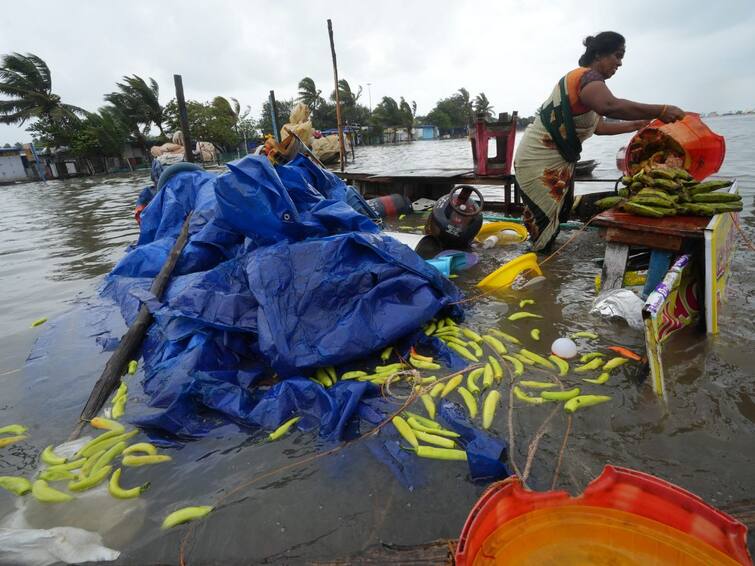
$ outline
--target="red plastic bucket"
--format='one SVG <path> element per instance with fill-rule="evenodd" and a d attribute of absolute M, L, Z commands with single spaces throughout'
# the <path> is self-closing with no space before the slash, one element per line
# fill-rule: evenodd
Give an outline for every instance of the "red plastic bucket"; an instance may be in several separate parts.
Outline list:
<path fill-rule="evenodd" d="M 631 166 L 637 164 L 638 160 L 633 152 L 633 145 L 638 142 L 646 131 L 656 130 L 673 139 L 684 151 L 684 167 L 696 180 L 701 180 L 717 172 L 723 163 L 725 155 L 725 138 L 711 131 L 708 127 L 700 118 L 699 114 L 693 113 L 687 113 L 684 119 L 676 122 L 665 124 L 659 120 L 654 120 L 645 128 L 636 133 L 628 145 L 625 156 L 625 173 L 629 173 Z"/>
<path fill-rule="evenodd" d="M 653 563 L 722 564 L 752 565 L 747 548 L 745 526 L 687 491 L 651 475 L 623 468 L 606 466 L 601 475 L 588 485 L 581 496 L 572 498 L 566 491 L 533 492 L 526 489 L 513 477 L 492 486 L 480 498 L 468 517 L 461 534 L 455 557 L 457 566 L 498 563 L 541 564 L 552 560 L 560 564 L 585 563 L 585 556 L 600 557 L 599 563 L 623 563 L 621 556 L 650 556 Z"/>

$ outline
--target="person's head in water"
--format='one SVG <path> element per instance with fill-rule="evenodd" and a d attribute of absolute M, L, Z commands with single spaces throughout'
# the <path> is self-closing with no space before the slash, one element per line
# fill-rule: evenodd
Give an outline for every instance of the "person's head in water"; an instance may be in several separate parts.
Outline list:
<path fill-rule="evenodd" d="M 625 52 L 625 39 L 620 33 L 609 31 L 599 33 L 595 36 L 589 36 L 584 40 L 585 52 L 579 59 L 579 65 L 582 67 L 589 67 L 599 72 L 606 78 L 613 76 L 622 63 Z"/>

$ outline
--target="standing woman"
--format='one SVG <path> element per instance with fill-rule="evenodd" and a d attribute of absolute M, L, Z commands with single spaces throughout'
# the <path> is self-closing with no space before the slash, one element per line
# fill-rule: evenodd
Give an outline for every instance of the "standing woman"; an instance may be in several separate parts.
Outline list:
<path fill-rule="evenodd" d="M 665 122 L 673 122 L 684 117 L 684 112 L 679 107 L 662 104 L 646 104 L 615 98 L 604 82 L 614 75 L 621 65 L 625 52 L 625 38 L 618 33 L 607 31 L 584 39 L 585 52 L 579 59 L 579 67 L 562 77 L 539 111 L 534 123 L 528 126 L 517 149 L 514 162 L 516 178 L 521 190 L 525 206 L 523 219 L 531 238 L 534 251 L 548 252 L 559 231 L 559 223 L 567 218 L 573 202 L 573 185 L 572 180 L 575 164 L 579 160 L 583 142 L 592 135 L 612 135 L 635 131 L 645 126 L 650 119 L 657 118 Z M 625 120 L 620 123 L 605 123 L 603 116 Z"/>

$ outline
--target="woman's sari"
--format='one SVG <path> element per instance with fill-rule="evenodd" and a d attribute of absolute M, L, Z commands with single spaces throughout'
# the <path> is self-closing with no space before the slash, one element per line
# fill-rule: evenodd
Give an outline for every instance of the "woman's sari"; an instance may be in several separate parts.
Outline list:
<path fill-rule="evenodd" d="M 530 234 L 534 251 L 546 250 L 558 234 L 559 223 L 567 218 L 573 202 L 573 174 L 575 165 L 580 156 L 582 142 L 593 134 L 599 120 L 599 115 L 581 104 L 579 99 L 580 81 L 589 68 L 579 68 L 569 73 L 558 82 L 550 96 L 542 106 L 534 123 L 528 126 L 517 149 L 514 163 L 516 178 L 525 204 L 524 222 Z"/>

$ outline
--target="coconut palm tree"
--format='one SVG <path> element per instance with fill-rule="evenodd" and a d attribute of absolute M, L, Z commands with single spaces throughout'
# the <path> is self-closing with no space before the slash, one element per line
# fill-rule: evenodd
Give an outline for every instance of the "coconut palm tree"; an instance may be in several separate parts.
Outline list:
<path fill-rule="evenodd" d="M 123 82 L 117 83 L 118 91 L 105 95 L 105 100 L 117 107 L 132 122 L 143 125 L 144 129 L 148 130 L 151 124 L 157 126 L 161 135 L 165 136 L 162 124 L 164 119 L 163 114 L 163 108 L 159 102 L 159 86 L 155 80 L 150 78 L 148 82 L 136 75 L 123 77 Z"/>
<path fill-rule="evenodd" d="M 486 118 L 491 118 L 493 115 L 493 106 L 491 105 L 484 92 L 479 93 L 474 101 L 474 107 L 475 111 L 478 116 L 482 115 Z"/>
<path fill-rule="evenodd" d="M 298 83 L 299 95 L 298 100 L 308 106 L 313 113 L 325 102 L 321 96 L 321 90 L 316 88 L 315 82 L 309 77 L 305 77 Z"/>
<path fill-rule="evenodd" d="M 245 152 L 247 147 L 246 130 L 242 128 L 242 136 L 239 135 L 239 123 L 247 118 L 251 110 L 251 106 L 247 105 L 242 113 L 239 101 L 235 98 L 231 97 L 227 98 L 220 96 L 216 96 L 213 100 L 213 105 L 231 117 L 234 129 L 238 137 L 243 137 Z M 240 157 L 240 153 L 237 147 L 237 156 Z"/>
<path fill-rule="evenodd" d="M 23 124 L 30 119 L 43 119 L 56 124 L 78 122 L 78 116 L 85 114 L 84 110 L 76 106 L 62 103 L 61 97 L 51 92 L 51 75 L 47 64 L 39 57 L 30 53 L 23 55 L 18 52 L 2 56 L 0 63 L 0 94 L 10 98 L 6 100 L 0 100 L 0 123 L 9 124 Z"/>

